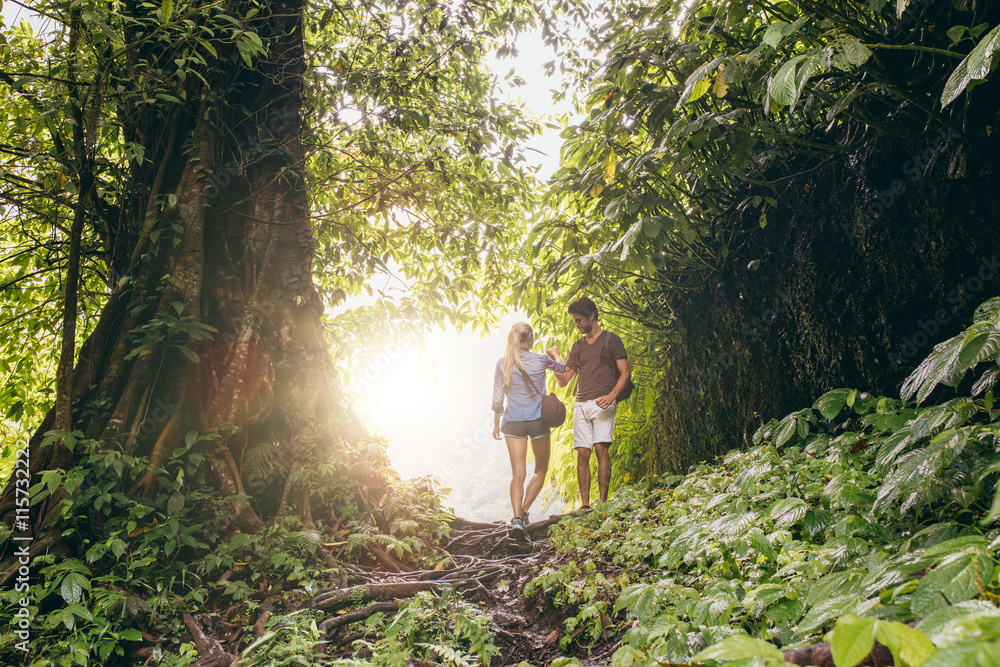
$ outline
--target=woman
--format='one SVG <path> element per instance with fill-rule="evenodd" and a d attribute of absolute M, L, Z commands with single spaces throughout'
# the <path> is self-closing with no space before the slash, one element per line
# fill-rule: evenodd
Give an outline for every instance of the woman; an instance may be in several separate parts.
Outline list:
<path fill-rule="evenodd" d="M 545 393 L 545 370 L 560 373 L 565 372 L 565 364 L 531 350 L 535 341 L 532 328 L 527 322 L 521 322 L 513 326 L 509 334 L 505 354 L 496 364 L 492 405 L 495 416 L 493 437 L 498 440 L 502 431 L 506 440 L 512 471 L 510 494 L 513 515 L 511 533 L 517 539 L 527 539 L 528 510 L 543 486 L 550 455 L 550 430 L 541 420 L 541 400 Z M 534 473 L 525 489 L 527 442 L 530 437 L 535 462 Z"/>

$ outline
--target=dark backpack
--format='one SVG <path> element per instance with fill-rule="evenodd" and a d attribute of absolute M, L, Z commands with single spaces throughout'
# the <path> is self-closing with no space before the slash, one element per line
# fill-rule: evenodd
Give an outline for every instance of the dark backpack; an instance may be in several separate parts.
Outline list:
<path fill-rule="evenodd" d="M 613 371 L 616 385 L 621 374 L 618 369 L 616 360 L 612 359 L 608 347 L 612 334 L 608 332 L 601 354 L 601 358 L 610 365 Z M 634 385 L 630 378 L 616 399 L 617 402 L 620 403 L 628 399 L 633 391 Z"/>

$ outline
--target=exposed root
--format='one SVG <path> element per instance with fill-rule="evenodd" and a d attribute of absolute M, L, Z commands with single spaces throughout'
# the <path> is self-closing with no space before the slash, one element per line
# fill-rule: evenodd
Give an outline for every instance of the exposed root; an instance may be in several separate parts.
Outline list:
<path fill-rule="evenodd" d="M 398 573 L 411 571 L 411 569 L 402 563 L 394 559 L 379 547 L 373 543 L 369 543 L 366 547 L 372 553 L 382 566 L 386 568 L 389 572 Z"/>
<path fill-rule="evenodd" d="M 313 609 L 334 610 L 349 604 L 372 600 L 386 601 L 403 597 L 408 597 L 422 591 L 432 590 L 441 586 L 445 582 L 439 581 L 417 581 L 415 582 L 379 583 L 365 584 L 345 589 L 335 589 L 316 596 L 308 605 Z M 454 586 L 462 583 L 468 583 L 468 579 L 455 582 L 446 582 Z"/>
<path fill-rule="evenodd" d="M 827 641 L 810 646 L 784 651 L 784 658 L 786 662 L 796 665 L 818 667 L 835 667 L 830 645 Z M 858 663 L 858 667 L 888 667 L 894 664 L 892 655 L 888 648 L 876 641 L 873 649 L 864 660 Z"/>
<path fill-rule="evenodd" d="M 364 620 L 376 613 L 387 611 L 397 611 L 404 604 L 409 601 L 409 597 L 405 599 L 397 599 L 375 603 L 361 610 L 343 615 L 328 618 L 319 624 L 318 629 L 324 634 L 343 626 L 355 622 Z"/>
<path fill-rule="evenodd" d="M 260 606 L 261 614 L 253 627 L 254 637 L 259 638 L 264 632 L 268 620 L 272 611 L 280 599 L 278 596 L 269 596 Z"/>
<path fill-rule="evenodd" d="M 205 634 L 194 617 L 186 613 L 183 616 L 183 622 L 191 634 L 196 647 L 201 657 L 197 662 L 193 663 L 192 667 L 224 667 L 236 663 L 237 657 L 225 651 L 218 640 Z"/>

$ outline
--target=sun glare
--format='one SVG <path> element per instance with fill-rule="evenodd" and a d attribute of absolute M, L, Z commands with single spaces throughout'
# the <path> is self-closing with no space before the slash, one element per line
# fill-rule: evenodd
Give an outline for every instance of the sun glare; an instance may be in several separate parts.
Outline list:
<path fill-rule="evenodd" d="M 401 424 L 411 428 L 431 411 L 434 401 L 436 381 L 430 361 L 422 358 L 418 351 L 411 349 L 398 349 L 396 356 L 391 353 L 395 350 L 391 349 L 375 356 L 376 376 L 364 389 L 364 393 L 378 419 L 378 424 L 388 427 L 392 424 Z M 377 367 L 384 364 L 384 370 Z"/>

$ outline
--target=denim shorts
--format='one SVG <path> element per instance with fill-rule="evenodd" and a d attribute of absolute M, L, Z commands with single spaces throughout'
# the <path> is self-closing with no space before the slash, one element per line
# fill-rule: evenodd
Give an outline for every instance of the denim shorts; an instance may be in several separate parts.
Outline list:
<path fill-rule="evenodd" d="M 539 439 L 550 435 L 550 429 L 544 423 L 540 417 L 538 419 L 526 421 L 512 421 L 504 422 L 501 427 L 502 433 L 506 436 L 518 438 L 524 438 Z"/>

